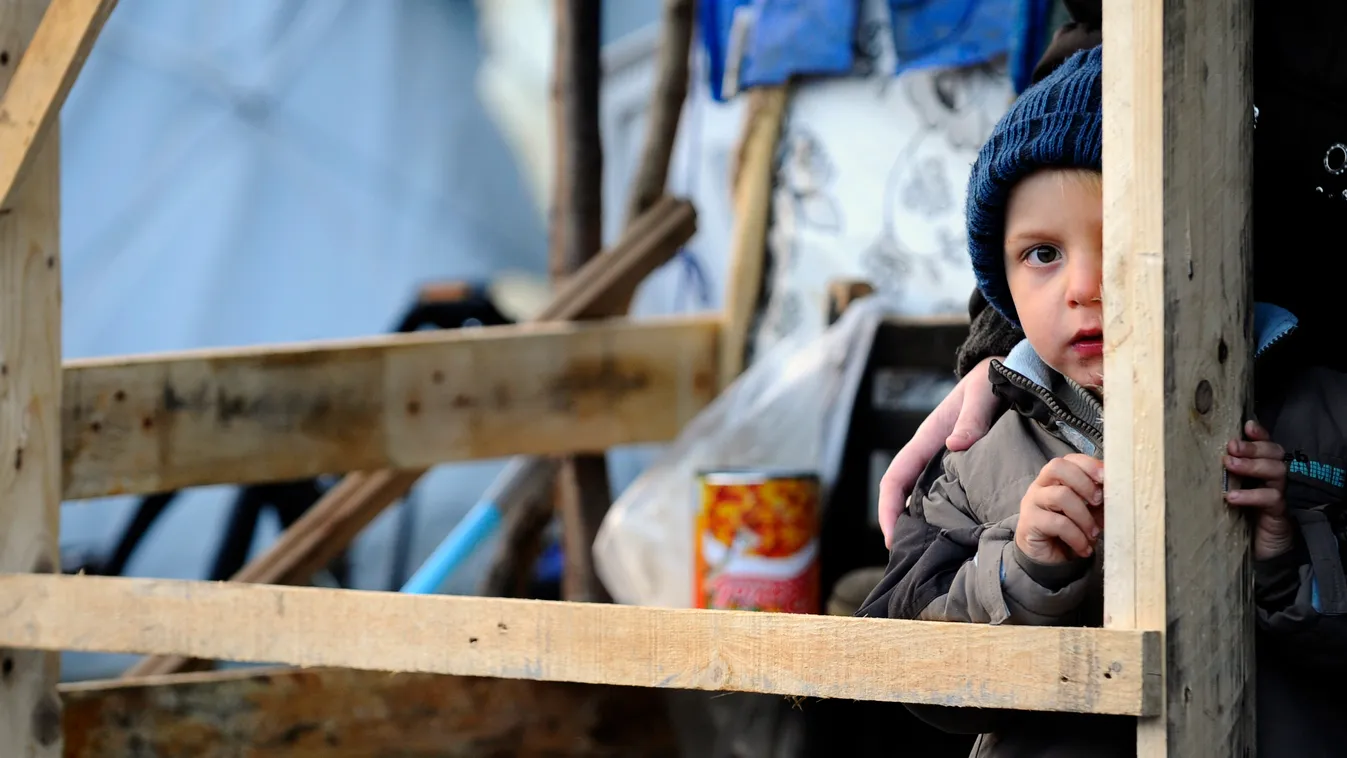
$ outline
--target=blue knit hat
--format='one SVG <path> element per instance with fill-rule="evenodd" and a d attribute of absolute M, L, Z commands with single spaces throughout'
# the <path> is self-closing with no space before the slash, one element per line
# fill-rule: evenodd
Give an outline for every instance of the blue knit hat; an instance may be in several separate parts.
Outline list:
<path fill-rule="evenodd" d="M 1004 268 L 1005 212 L 1009 194 L 1015 184 L 1037 170 L 1052 167 L 1101 170 L 1102 134 L 1102 102 L 1101 98 L 1102 48 L 1097 47 L 1072 55 L 1050 75 L 1024 92 L 1010 107 L 980 151 L 970 175 L 966 209 L 969 252 L 978 286 L 987 301 L 1012 322 L 1019 324 L 1011 297 Z"/>

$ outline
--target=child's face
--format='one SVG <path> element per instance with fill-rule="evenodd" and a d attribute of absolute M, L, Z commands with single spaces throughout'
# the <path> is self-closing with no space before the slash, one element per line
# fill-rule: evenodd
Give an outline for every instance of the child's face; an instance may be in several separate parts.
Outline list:
<path fill-rule="evenodd" d="M 1039 356 L 1054 369 L 1085 387 L 1103 388 L 1102 325 L 1102 197 L 1098 172 L 1052 169 L 1037 172 L 1016 184 L 1010 195 L 1006 213 L 1005 264 L 1010 291 L 1024 333 Z"/>

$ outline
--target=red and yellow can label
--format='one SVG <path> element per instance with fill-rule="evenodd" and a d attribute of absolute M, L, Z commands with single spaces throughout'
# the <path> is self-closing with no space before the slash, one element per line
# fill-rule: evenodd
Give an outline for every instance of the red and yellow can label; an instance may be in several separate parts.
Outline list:
<path fill-rule="evenodd" d="M 694 538 L 695 551 L 694 604 L 699 608 L 801 613 L 818 613 L 818 538 L 819 486 L 817 477 L 806 473 L 738 472 L 712 472 L 701 475 L 701 501 Z"/>

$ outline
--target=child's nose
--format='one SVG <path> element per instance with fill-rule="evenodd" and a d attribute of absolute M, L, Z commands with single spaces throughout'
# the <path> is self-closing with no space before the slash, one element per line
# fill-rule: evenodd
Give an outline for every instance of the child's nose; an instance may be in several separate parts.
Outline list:
<path fill-rule="evenodd" d="M 1069 256 L 1067 269 L 1068 283 L 1067 298 L 1072 305 L 1083 305 L 1101 301 L 1102 283 L 1102 255 L 1081 255 Z"/>

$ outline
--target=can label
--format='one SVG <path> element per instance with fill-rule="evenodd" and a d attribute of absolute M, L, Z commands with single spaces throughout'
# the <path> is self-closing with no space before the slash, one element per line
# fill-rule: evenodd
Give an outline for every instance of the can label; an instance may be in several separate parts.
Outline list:
<path fill-rule="evenodd" d="M 817 477 L 806 474 L 774 475 L 770 473 L 736 472 L 710 473 L 701 476 L 701 503 L 696 524 L 694 594 L 697 608 L 747 610 L 818 614 L 818 513 L 819 487 Z"/>

